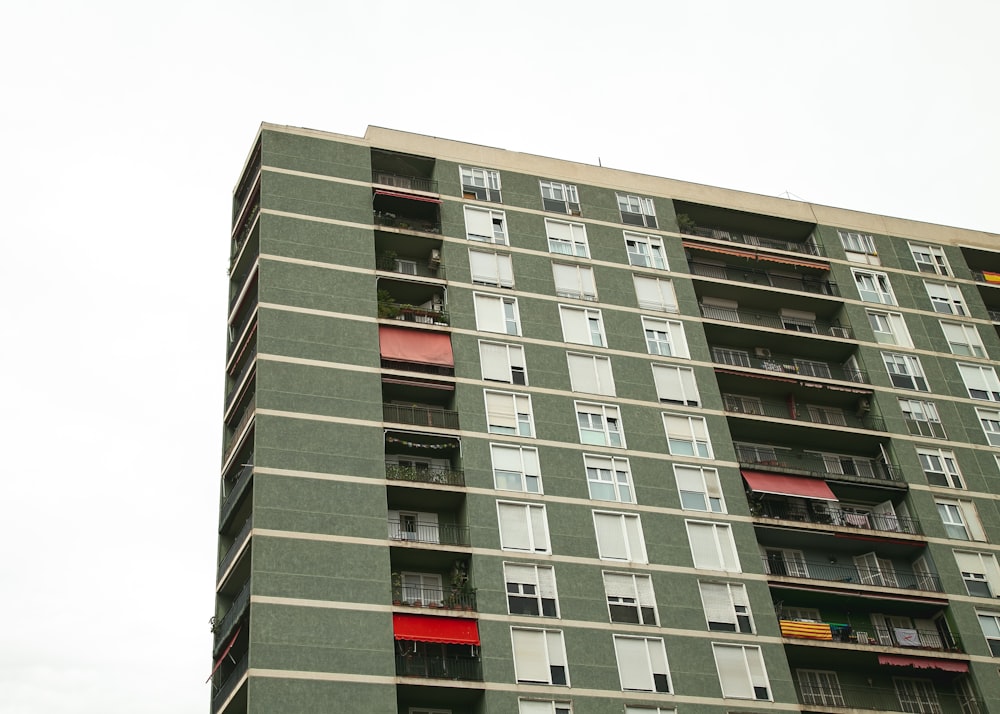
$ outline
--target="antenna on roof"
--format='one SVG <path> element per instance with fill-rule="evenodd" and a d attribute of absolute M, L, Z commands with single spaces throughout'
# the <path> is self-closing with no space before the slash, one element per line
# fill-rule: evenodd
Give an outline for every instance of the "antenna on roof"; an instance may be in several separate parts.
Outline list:
<path fill-rule="evenodd" d="M 791 200 L 805 201 L 805 199 L 787 190 L 778 196 L 784 198 Z"/>

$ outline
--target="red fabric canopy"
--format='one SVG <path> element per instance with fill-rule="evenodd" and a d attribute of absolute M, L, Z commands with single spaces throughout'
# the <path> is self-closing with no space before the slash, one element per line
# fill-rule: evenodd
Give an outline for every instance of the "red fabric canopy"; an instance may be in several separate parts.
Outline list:
<path fill-rule="evenodd" d="M 398 361 L 454 367 L 454 360 L 450 336 L 447 332 L 438 332 L 416 328 L 404 328 L 389 326 L 379 326 L 379 335 L 381 356 L 386 359 Z"/>
<path fill-rule="evenodd" d="M 790 265 L 798 267 L 802 267 L 829 271 L 829 265 L 803 260 L 767 254 L 758 253 L 756 256 L 759 261 L 766 261 Z"/>
<path fill-rule="evenodd" d="M 400 614 L 393 614 L 393 621 L 394 637 L 398 640 L 408 640 L 452 644 L 461 644 L 480 645 L 476 620 L 471 619 Z"/>
<path fill-rule="evenodd" d="M 823 480 L 802 477 L 781 475 L 746 470 L 742 470 L 741 474 L 753 492 L 793 496 L 814 499 L 834 501 L 838 499 Z"/>
<path fill-rule="evenodd" d="M 233 647 L 242 629 L 242 624 L 235 632 L 228 645 L 217 660 L 206 682 L 210 681 L 212 677 L 219 668 L 226 657 Z"/>
<path fill-rule="evenodd" d="M 936 669 L 951 672 L 969 672 L 969 666 L 966 662 L 951 660 L 923 658 L 909 656 L 893 655 L 879 655 L 878 660 L 879 664 L 905 667 L 912 667 L 922 669 Z"/>
<path fill-rule="evenodd" d="M 440 204 L 443 202 L 440 199 L 414 194 L 389 191 L 379 189 L 374 192 L 374 195 L 380 195 L 414 200 Z"/>
<path fill-rule="evenodd" d="M 690 241 L 682 241 L 683 246 L 691 249 L 717 253 L 754 260 L 756 255 L 753 252 L 749 251 L 706 244 L 698 243 Z"/>

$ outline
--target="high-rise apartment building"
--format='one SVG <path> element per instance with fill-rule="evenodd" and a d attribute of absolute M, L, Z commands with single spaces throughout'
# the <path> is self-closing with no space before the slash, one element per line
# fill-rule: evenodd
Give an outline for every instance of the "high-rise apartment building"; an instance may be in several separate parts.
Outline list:
<path fill-rule="evenodd" d="M 634 714 L 868 710 L 929 714 L 1000 714 L 1000 377 L 1000 236 L 766 197 L 371 127 L 363 138 L 264 124 L 234 192 L 211 714 L 357 712 L 388 714 Z"/>

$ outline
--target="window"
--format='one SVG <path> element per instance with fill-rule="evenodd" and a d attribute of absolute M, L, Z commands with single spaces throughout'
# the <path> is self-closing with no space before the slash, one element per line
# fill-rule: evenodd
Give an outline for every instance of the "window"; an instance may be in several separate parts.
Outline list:
<path fill-rule="evenodd" d="M 569 702 L 546 701 L 521 699 L 518 703 L 518 714 L 572 714 L 571 705 Z"/>
<path fill-rule="evenodd" d="M 734 583 L 698 582 L 707 623 L 710 631 L 753 633 L 754 629 L 746 589 L 743 584 Z"/>
<path fill-rule="evenodd" d="M 511 255 L 507 254 L 469 249 L 469 260 L 472 283 L 497 287 L 512 288 L 515 286 Z"/>
<path fill-rule="evenodd" d="M 750 356 L 748 351 L 728 348 L 712 347 L 712 357 L 714 361 L 724 364 L 745 367 L 752 367 Z M 767 357 L 770 353 L 769 348 L 758 348 L 754 350 L 763 357 Z"/>
<path fill-rule="evenodd" d="M 941 321 L 941 327 L 952 354 L 977 357 L 986 357 L 985 349 L 978 331 L 974 325 Z"/>
<path fill-rule="evenodd" d="M 679 404 L 689 406 L 700 406 L 700 395 L 698 390 L 694 372 L 692 368 L 669 365 L 652 364 L 653 379 L 658 399 L 662 402 Z"/>
<path fill-rule="evenodd" d="M 738 309 L 738 302 L 733 300 L 709 297 L 702 298 L 700 307 L 702 314 L 705 318 L 733 322 L 739 322 L 741 321 Z"/>
<path fill-rule="evenodd" d="M 460 174 L 463 191 L 463 197 L 467 199 L 474 199 L 499 203 L 502 202 L 500 172 L 495 170 L 460 166 Z"/>
<path fill-rule="evenodd" d="M 474 303 L 476 315 L 477 330 L 514 335 L 520 335 L 519 318 L 516 299 L 480 293 L 474 293 Z"/>
<path fill-rule="evenodd" d="M 576 402 L 575 404 L 577 421 L 581 443 L 585 444 L 625 448 L 625 442 L 618 407 L 610 405 Z"/>
<path fill-rule="evenodd" d="M 872 235 L 856 232 L 839 230 L 838 233 L 844 250 L 848 253 L 855 253 L 877 255 L 874 243 L 874 239 Z"/>
<path fill-rule="evenodd" d="M 763 548 L 765 572 L 770 575 L 785 576 L 804 578 L 810 577 L 803 552 L 799 550 L 774 548 Z"/>
<path fill-rule="evenodd" d="M 400 596 L 403 603 L 414 606 L 443 606 L 443 593 L 441 577 L 439 574 L 412 572 L 400 572 L 401 588 Z"/>
<path fill-rule="evenodd" d="M 540 181 L 540 189 L 542 198 L 543 208 L 548 211 L 580 215 L 581 209 L 577 186 L 549 181 Z"/>
<path fill-rule="evenodd" d="M 951 275 L 950 268 L 943 251 L 941 247 L 909 244 L 910 251 L 916 266 L 919 271 L 927 273 L 933 273 L 944 276 Z"/>
<path fill-rule="evenodd" d="M 506 245 L 508 241 L 505 213 L 504 211 L 487 209 L 471 206 L 464 206 L 467 240 Z"/>
<path fill-rule="evenodd" d="M 635 706 L 626 704 L 624 708 L 624 714 L 677 714 L 676 709 L 672 708 L 655 707 Z"/>
<path fill-rule="evenodd" d="M 913 346 L 903 315 L 899 313 L 867 310 L 869 320 L 876 341 L 880 343 L 909 347 Z"/>
<path fill-rule="evenodd" d="M 760 647 L 713 643 L 712 646 L 724 698 L 737 698 L 763 700 L 770 700 L 769 684 Z"/>
<path fill-rule="evenodd" d="M 854 279 L 862 301 L 892 305 L 897 305 L 887 274 L 880 272 L 853 270 Z"/>
<path fill-rule="evenodd" d="M 622 222 L 630 225 L 643 226 L 649 228 L 658 228 L 652 199 L 633 195 L 616 194 L 617 201 L 621 215 Z"/>
<path fill-rule="evenodd" d="M 635 503 L 628 459 L 615 457 L 585 454 L 583 458 L 587 475 L 590 499 L 598 500 L 615 501 L 629 503 Z"/>
<path fill-rule="evenodd" d="M 930 679 L 893 677 L 893 680 L 901 711 L 916 714 L 942 714 L 942 709 L 933 683 Z"/>
<path fill-rule="evenodd" d="M 545 506 L 515 502 L 497 501 L 501 549 L 543 553 L 549 553 L 550 549 Z"/>
<path fill-rule="evenodd" d="M 935 499 L 938 512 L 949 538 L 960 540 L 987 541 L 986 536 L 982 526 L 974 502 L 962 500 L 951 500 Z"/>
<path fill-rule="evenodd" d="M 488 433 L 533 437 L 534 435 L 530 396 L 503 392 L 484 390 Z"/>
<path fill-rule="evenodd" d="M 677 300 L 671 280 L 635 275 L 633 277 L 639 307 L 645 309 L 673 312 L 678 312 Z"/>
<path fill-rule="evenodd" d="M 797 669 L 796 673 L 804 704 L 816 706 L 846 707 L 846 703 L 841 689 L 837 672 L 833 671 Z"/>
<path fill-rule="evenodd" d="M 663 413 L 662 415 L 668 444 L 669 454 L 677 456 L 691 456 L 701 458 L 713 458 L 706 421 L 701 417 L 696 417 L 679 414 Z"/>
<path fill-rule="evenodd" d="M 946 434 L 938 414 L 935 403 L 930 402 L 904 399 L 900 399 L 899 403 L 910 434 L 927 437 L 946 438 Z"/>
<path fill-rule="evenodd" d="M 633 266 L 670 270 L 666 259 L 664 247 L 661 239 L 657 237 L 642 235 L 625 231 L 624 235 L 629 264 Z"/>
<path fill-rule="evenodd" d="M 401 540 L 428 543 L 440 543 L 438 518 L 436 513 L 389 510 L 388 515 L 389 538 L 393 540 Z"/>
<path fill-rule="evenodd" d="M 647 559 L 639 516 L 634 514 L 599 511 L 594 511 L 593 516 L 599 559 L 641 563 L 647 563 Z"/>
<path fill-rule="evenodd" d="M 559 254 L 585 258 L 589 258 L 589 250 L 585 226 L 583 224 L 545 219 L 546 233 L 548 240 L 549 252 Z"/>
<path fill-rule="evenodd" d="M 537 449 L 503 444 L 490 444 L 491 456 L 495 489 L 502 490 L 536 493 L 542 493 L 542 483 Z"/>
<path fill-rule="evenodd" d="M 559 309 L 564 342 L 604 347 L 606 345 L 601 310 L 578 308 L 560 304 Z"/>
<path fill-rule="evenodd" d="M 816 316 L 814 312 L 805 311 L 786 308 L 780 308 L 779 313 L 783 329 L 812 334 L 817 334 L 816 320 Z"/>
<path fill-rule="evenodd" d="M 646 575 L 604 572 L 603 575 L 605 592 L 607 597 L 611 622 L 651 625 L 657 625 L 657 615 L 651 578 Z"/>
<path fill-rule="evenodd" d="M 689 358 L 689 354 L 683 324 L 679 321 L 641 316 L 642 323 L 648 352 L 655 355 Z"/>
<path fill-rule="evenodd" d="M 558 630 L 540 630 L 512 627 L 511 632 L 515 672 L 515 676 L 518 683 L 569 685 L 567 662 L 562 632 Z"/>
<path fill-rule="evenodd" d="M 917 455 L 929 484 L 960 489 L 965 488 L 954 452 L 949 450 L 930 448 L 917 448 Z"/>
<path fill-rule="evenodd" d="M 1000 446 L 1000 411 L 976 408 L 976 412 L 988 443 L 993 446 Z"/>
<path fill-rule="evenodd" d="M 648 638 L 614 635 L 613 638 L 622 690 L 671 693 L 671 685 L 666 653 L 662 638 Z"/>
<path fill-rule="evenodd" d="M 553 263 L 552 267 L 556 296 L 588 300 L 597 300 L 597 294 L 592 267 L 586 266 Z"/>
<path fill-rule="evenodd" d="M 918 358 L 914 356 L 897 353 L 887 353 L 883 352 L 882 357 L 892 383 L 895 387 L 923 391 L 930 391 Z"/>
<path fill-rule="evenodd" d="M 523 348 L 517 345 L 484 341 L 480 341 L 479 346 L 482 376 L 483 380 L 502 382 L 521 385 L 527 385 L 526 369 Z"/>
<path fill-rule="evenodd" d="M 939 313 L 959 315 L 968 315 L 959 285 L 952 284 L 942 284 L 925 282 L 925 287 L 934 311 Z"/>
<path fill-rule="evenodd" d="M 843 409 L 816 405 L 807 405 L 807 412 L 809 416 L 809 420 L 814 423 L 843 426 L 847 426 L 846 415 Z"/>
<path fill-rule="evenodd" d="M 793 362 L 795 366 L 795 370 L 798 374 L 815 377 L 828 378 L 832 378 L 832 374 L 829 363 L 824 362 L 795 358 Z M 845 371 L 851 372 L 845 364 Z"/>
<path fill-rule="evenodd" d="M 979 612 L 977 614 L 982 631 L 993 657 L 1000 657 L 1000 615 L 992 613 L 987 613 Z"/>
<path fill-rule="evenodd" d="M 970 398 L 983 400 L 1000 401 L 1000 381 L 993 367 L 959 363 L 958 368 L 962 380 L 968 391 Z"/>
<path fill-rule="evenodd" d="M 716 469 L 676 464 L 673 466 L 682 509 L 721 513 L 726 513 L 726 509 L 718 473 Z"/>
<path fill-rule="evenodd" d="M 1000 567 L 994 554 L 974 552 L 965 552 L 955 551 L 955 558 L 969 595 L 975 597 L 993 598 L 1000 595 Z"/>
<path fill-rule="evenodd" d="M 615 396 L 615 388 L 610 359 L 607 357 L 568 352 L 567 359 L 572 391 L 611 396 Z"/>
<path fill-rule="evenodd" d="M 505 562 L 503 567 L 509 614 L 551 617 L 558 617 L 558 602 L 554 572 L 554 568 L 542 566 L 510 563 Z"/>
<path fill-rule="evenodd" d="M 741 572 L 734 539 L 729 525 L 711 522 L 693 521 L 686 521 L 686 528 L 693 559 L 694 567 L 701 569 L 717 570 L 729 572 Z"/>

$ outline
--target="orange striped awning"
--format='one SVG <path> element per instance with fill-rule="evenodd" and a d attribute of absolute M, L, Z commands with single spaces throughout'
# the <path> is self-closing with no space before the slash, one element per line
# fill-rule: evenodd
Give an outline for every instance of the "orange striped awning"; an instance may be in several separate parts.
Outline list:
<path fill-rule="evenodd" d="M 803 622 L 799 621 L 783 620 L 779 620 L 780 628 L 782 636 L 786 637 L 823 640 L 833 640 L 830 624 L 825 623 Z"/>

